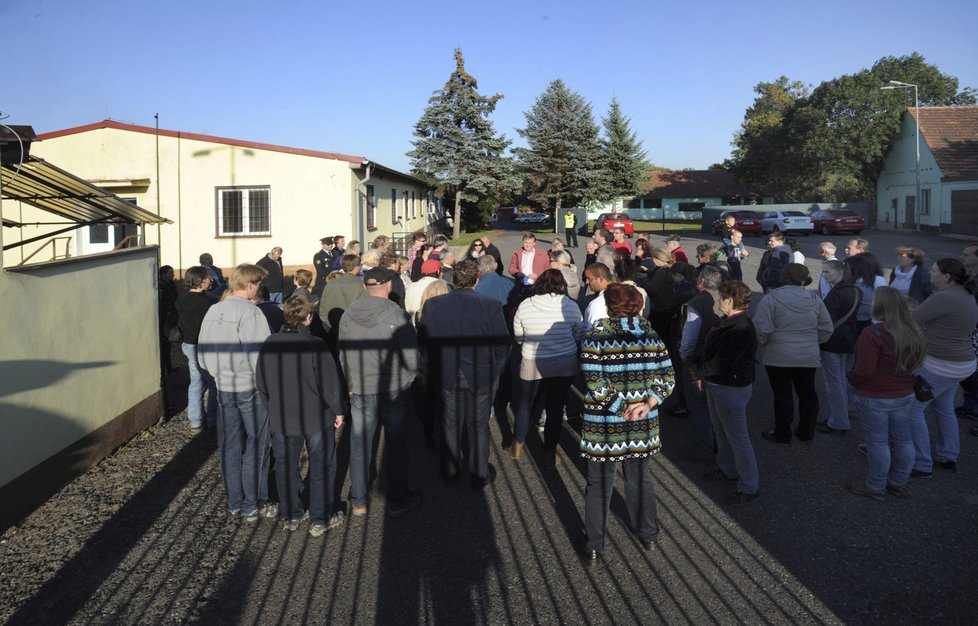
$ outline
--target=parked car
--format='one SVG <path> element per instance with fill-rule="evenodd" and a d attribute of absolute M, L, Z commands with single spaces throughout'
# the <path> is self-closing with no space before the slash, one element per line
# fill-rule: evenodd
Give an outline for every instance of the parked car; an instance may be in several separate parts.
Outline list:
<path fill-rule="evenodd" d="M 734 211 L 724 211 L 712 224 L 712 231 L 714 235 L 721 235 L 725 220 L 728 215 L 733 215 L 735 219 L 735 228 L 745 235 L 757 235 L 761 234 L 761 220 L 757 213 L 753 211 L 739 210 Z"/>
<path fill-rule="evenodd" d="M 549 214 L 545 212 L 536 212 L 534 213 L 523 214 L 516 217 L 513 221 L 514 223 L 533 224 L 545 224 L 551 222 L 551 218 Z"/>
<path fill-rule="evenodd" d="M 634 226 L 630 216 L 626 213 L 603 213 L 598 218 L 594 228 L 603 228 L 612 231 L 616 228 L 622 228 L 626 236 L 631 236 L 634 232 Z"/>
<path fill-rule="evenodd" d="M 828 210 L 817 210 L 810 213 L 814 225 L 814 229 L 825 235 L 833 234 L 841 232 L 848 232 L 858 235 L 866 226 L 864 218 L 851 210 L 833 209 Z"/>
<path fill-rule="evenodd" d="M 799 211 L 787 210 L 779 210 L 765 213 L 761 218 L 762 232 L 787 232 L 791 231 L 800 232 L 807 235 L 813 232 L 814 227 L 811 217 Z"/>

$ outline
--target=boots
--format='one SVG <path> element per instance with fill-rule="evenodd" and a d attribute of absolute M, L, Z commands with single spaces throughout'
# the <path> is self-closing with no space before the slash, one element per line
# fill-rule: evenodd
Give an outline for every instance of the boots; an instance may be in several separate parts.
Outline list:
<path fill-rule="evenodd" d="M 520 460 L 523 452 L 524 447 L 524 443 L 514 440 L 510 444 L 504 448 L 504 449 L 509 456 L 515 460 Z"/>

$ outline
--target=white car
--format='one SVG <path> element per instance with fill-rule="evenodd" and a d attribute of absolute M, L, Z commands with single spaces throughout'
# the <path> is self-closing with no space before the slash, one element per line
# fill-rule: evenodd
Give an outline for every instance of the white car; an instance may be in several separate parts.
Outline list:
<path fill-rule="evenodd" d="M 516 223 L 537 224 L 549 223 L 551 219 L 548 213 L 540 212 L 531 213 L 518 216 L 512 220 Z"/>
<path fill-rule="evenodd" d="M 807 235 L 814 231 L 814 224 L 810 216 L 799 211 L 787 210 L 765 212 L 761 218 L 761 229 L 763 233 L 774 232 L 784 232 L 793 231 L 803 233 Z"/>

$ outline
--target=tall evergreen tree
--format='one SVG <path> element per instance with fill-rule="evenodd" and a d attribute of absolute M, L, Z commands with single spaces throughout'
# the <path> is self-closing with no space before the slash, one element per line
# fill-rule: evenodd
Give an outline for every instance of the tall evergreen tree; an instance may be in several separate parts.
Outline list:
<path fill-rule="evenodd" d="M 582 96 L 569 90 L 560 79 L 552 82 L 544 93 L 539 96 L 530 111 L 525 113 L 527 123 L 525 128 L 517 131 L 527 142 L 529 147 L 515 149 L 526 183 L 529 197 L 547 207 L 553 207 L 557 217 L 562 207 L 598 198 L 601 194 L 602 163 L 598 128 L 594 120 L 591 107 Z"/>
<path fill-rule="evenodd" d="M 502 95 L 484 96 L 478 93 L 477 80 L 465 71 L 461 49 L 455 49 L 456 68 L 444 86 L 431 97 L 425 110 L 414 129 L 414 149 L 406 154 L 411 158 L 413 172 L 427 179 L 435 181 L 443 193 L 454 196 L 454 214 L 453 234 L 456 239 L 461 229 L 463 200 L 474 203 L 485 197 L 515 185 L 513 162 L 503 154 L 511 142 L 502 135 L 497 135 L 489 119 Z"/>
<path fill-rule="evenodd" d="M 608 114 L 602 121 L 605 137 L 601 140 L 603 175 L 603 199 L 609 199 L 613 201 L 622 196 L 632 196 L 640 193 L 640 184 L 646 171 L 645 166 L 646 153 L 642 149 L 642 143 L 630 127 L 630 120 L 624 116 L 617 98 L 612 98 Z"/>

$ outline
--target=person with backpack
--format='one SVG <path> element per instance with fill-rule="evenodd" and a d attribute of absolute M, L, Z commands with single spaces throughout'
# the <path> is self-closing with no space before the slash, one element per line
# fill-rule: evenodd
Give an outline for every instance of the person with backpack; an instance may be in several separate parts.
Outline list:
<path fill-rule="evenodd" d="M 784 235 L 780 232 L 772 232 L 767 239 L 768 250 L 763 255 L 756 276 L 757 281 L 765 293 L 783 285 L 780 278 L 782 269 L 792 261 L 792 251 L 785 243 Z"/>

